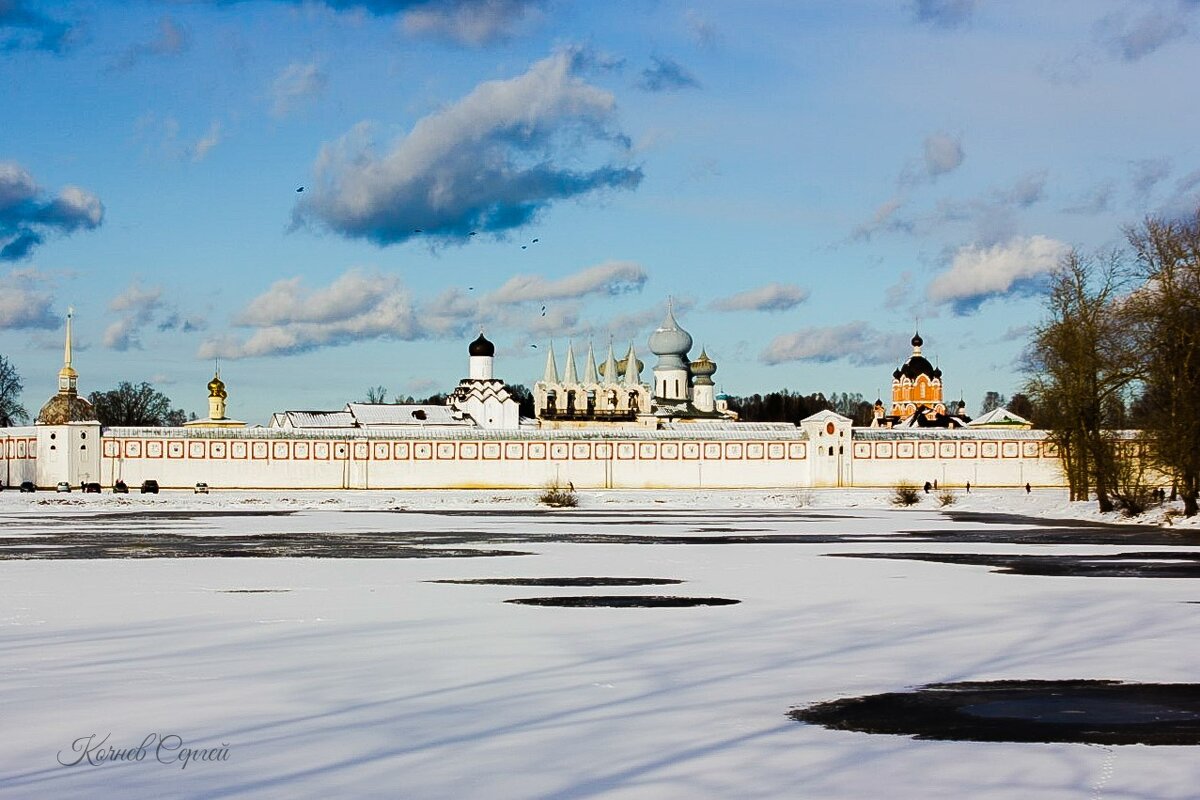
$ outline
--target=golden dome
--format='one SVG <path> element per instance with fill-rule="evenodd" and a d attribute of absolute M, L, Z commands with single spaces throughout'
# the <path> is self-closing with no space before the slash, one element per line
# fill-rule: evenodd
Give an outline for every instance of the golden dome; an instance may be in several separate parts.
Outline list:
<path fill-rule="evenodd" d="M 217 373 L 208 384 L 209 397 L 227 398 L 227 393 L 225 389 L 225 385 Z"/>
<path fill-rule="evenodd" d="M 49 425 L 59 425 L 74 422 L 97 421 L 97 415 L 91 403 L 87 400 L 73 393 L 60 393 L 50 398 L 41 410 L 36 420 L 38 424 Z"/>

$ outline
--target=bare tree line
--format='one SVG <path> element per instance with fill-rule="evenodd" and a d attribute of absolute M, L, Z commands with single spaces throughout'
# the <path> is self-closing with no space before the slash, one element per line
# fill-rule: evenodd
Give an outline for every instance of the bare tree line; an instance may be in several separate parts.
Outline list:
<path fill-rule="evenodd" d="M 1200 489 L 1200 211 L 1185 220 L 1151 218 L 1125 230 L 1129 251 L 1089 256 L 1073 250 L 1066 255 L 1052 280 L 1044 319 L 1035 329 L 1027 356 L 1030 375 L 1025 389 L 1038 409 L 1039 421 L 1059 448 L 1073 501 L 1095 497 L 1101 511 L 1144 507 L 1150 492 L 1146 476 L 1152 472 L 1165 478 L 1182 499 L 1186 516 L 1197 514 Z M 1136 442 L 1119 430 L 1128 423 L 1127 406 L 1142 431 Z"/>

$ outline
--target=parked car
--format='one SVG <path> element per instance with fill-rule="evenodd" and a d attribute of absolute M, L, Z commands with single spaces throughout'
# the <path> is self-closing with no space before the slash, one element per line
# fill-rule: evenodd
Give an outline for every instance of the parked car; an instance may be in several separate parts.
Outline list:
<path fill-rule="evenodd" d="M 207 483 L 203 482 L 199 482 L 195 484 L 194 493 L 199 494 L 205 494 L 209 493 L 209 488 Z"/>
<path fill-rule="evenodd" d="M 126 483 L 122 480 L 117 480 L 113 487 L 113 493 L 128 493 L 128 487 Z"/>
<path fill-rule="evenodd" d="M 71 487 L 69 483 L 65 481 L 57 482 L 56 492 L 61 493 L 69 493 L 72 491 Z"/>
<path fill-rule="evenodd" d="M 97 482 L 86 482 L 82 484 L 82 491 L 85 493 L 94 493 L 98 494 L 101 493 L 101 485 Z"/>
<path fill-rule="evenodd" d="M 148 493 L 153 494 L 159 493 L 159 486 L 157 481 L 152 479 L 144 480 L 141 486 L 140 492 L 144 494 Z"/>
<path fill-rule="evenodd" d="M 19 489 L 20 493 L 32 493 L 36 491 L 36 485 L 31 481 L 25 481 L 20 484 Z"/>

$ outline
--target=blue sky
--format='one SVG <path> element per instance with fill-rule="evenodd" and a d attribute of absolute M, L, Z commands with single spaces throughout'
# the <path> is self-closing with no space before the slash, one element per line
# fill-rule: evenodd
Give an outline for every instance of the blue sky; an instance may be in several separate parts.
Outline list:
<path fill-rule="evenodd" d="M 186 410 L 206 413 L 205 386 L 217 356 L 230 391 L 230 416 L 262 423 L 274 409 L 337 408 L 379 384 L 400 395 L 449 390 L 466 372 L 466 345 L 482 325 L 498 346 L 497 376 L 529 385 L 541 375 L 546 344 L 645 345 L 672 295 L 682 324 L 718 363 L 717 384 L 732 395 L 774 390 L 888 392 L 891 370 L 905 358 L 916 319 L 949 393 L 975 409 L 987 389 L 1012 394 L 1022 381 L 1017 364 L 1048 273 L 1069 246 L 1096 253 L 1122 245 L 1122 228 L 1150 214 L 1179 215 L 1200 206 L 1200 107 L 1191 95 L 1200 64 L 1200 3 L 1195 0 L 896 0 L 892 2 L 559 2 L 555 0 L 34 2 L 0 2 L 0 351 L 18 366 L 31 414 L 53 392 L 66 307 L 76 307 L 76 365 L 84 393 L 148 379 Z"/>

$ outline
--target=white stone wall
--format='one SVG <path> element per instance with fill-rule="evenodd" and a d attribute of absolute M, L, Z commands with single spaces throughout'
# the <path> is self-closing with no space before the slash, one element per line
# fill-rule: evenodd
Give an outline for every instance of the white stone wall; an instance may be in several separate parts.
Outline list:
<path fill-rule="evenodd" d="M 37 430 L 35 426 L 0 428 L 0 480 L 5 488 L 18 487 L 23 481 L 37 481 Z"/>
<path fill-rule="evenodd" d="M 894 486 L 903 479 L 919 485 L 937 480 L 939 487 L 987 486 L 1065 486 L 1066 482 L 1056 447 L 1039 431 L 944 431 L 934 435 L 905 433 L 900 431 L 877 431 L 854 438 L 850 478 L 855 486 Z"/>
<path fill-rule="evenodd" d="M 35 425 L 38 440 L 37 475 L 35 481 L 39 488 L 52 488 L 62 481 L 69 483 L 73 489 L 79 488 L 81 483 L 103 481 L 100 474 L 101 428 L 98 422 L 80 422 L 61 425 Z"/>
<path fill-rule="evenodd" d="M 794 436 L 764 436 L 705 433 L 691 435 L 662 432 L 581 435 L 564 432 L 445 433 L 375 432 L 364 434 L 255 430 L 199 433 L 177 429 L 114 429 L 104 435 L 101 480 L 106 487 L 121 478 L 132 487 L 149 478 L 165 487 L 188 488 L 201 481 L 215 488 L 536 488 L 553 482 L 583 488 L 791 488 L 837 486 L 893 486 L 903 479 L 919 484 L 937 479 L 939 485 L 1020 486 L 1063 486 L 1060 461 L 1038 432 L 942 432 L 937 435 L 875 432 L 862 439 L 863 429 L 851 431 L 846 418 L 833 415 L 807 422 Z"/>

